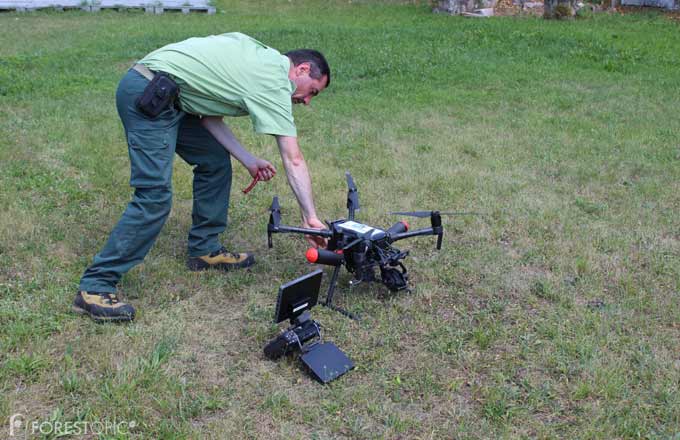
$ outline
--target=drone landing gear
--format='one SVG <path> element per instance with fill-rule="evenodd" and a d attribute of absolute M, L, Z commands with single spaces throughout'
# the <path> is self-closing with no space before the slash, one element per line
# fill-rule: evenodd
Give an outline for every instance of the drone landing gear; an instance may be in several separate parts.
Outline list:
<path fill-rule="evenodd" d="M 361 320 L 359 316 L 340 307 L 333 305 L 335 304 L 329 303 L 322 303 L 322 305 L 343 315 L 353 320 L 357 321 Z"/>
<path fill-rule="evenodd" d="M 322 305 L 332 310 L 336 311 L 349 318 L 356 321 L 360 320 L 359 316 L 333 304 L 332 302 L 333 298 L 334 290 L 337 284 L 337 279 L 339 271 L 342 266 L 335 266 L 330 282 L 325 301 Z"/>

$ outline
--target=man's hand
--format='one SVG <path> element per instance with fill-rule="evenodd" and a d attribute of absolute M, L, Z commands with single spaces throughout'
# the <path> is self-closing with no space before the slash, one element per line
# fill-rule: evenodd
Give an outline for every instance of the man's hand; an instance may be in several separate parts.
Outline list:
<path fill-rule="evenodd" d="M 274 177 L 276 170 L 270 162 L 256 157 L 249 152 L 240 144 L 231 131 L 224 123 L 222 117 L 214 116 L 203 116 L 200 122 L 230 154 L 243 164 L 255 181 L 267 181 Z"/>
<path fill-rule="evenodd" d="M 262 181 L 267 181 L 273 178 L 276 174 L 276 170 L 274 166 L 269 162 L 265 160 L 259 158 L 255 158 L 252 162 L 247 164 L 246 167 L 249 173 L 253 178 L 257 178 Z"/>
<path fill-rule="evenodd" d="M 305 237 L 310 244 L 315 248 L 321 247 L 322 248 L 326 248 L 327 244 L 327 239 L 323 237 L 315 236 L 305 235 Z M 323 223 L 317 218 L 312 218 L 307 220 L 303 220 L 303 227 L 311 229 L 327 229 L 327 226 Z"/>

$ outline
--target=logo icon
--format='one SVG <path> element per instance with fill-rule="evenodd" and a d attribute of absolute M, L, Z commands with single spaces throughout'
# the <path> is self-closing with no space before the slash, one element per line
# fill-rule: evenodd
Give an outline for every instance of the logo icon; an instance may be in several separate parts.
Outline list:
<path fill-rule="evenodd" d="M 10 437 L 14 436 L 16 431 L 20 429 L 21 429 L 24 424 L 24 416 L 20 413 L 16 413 L 9 417 L 9 433 Z"/>

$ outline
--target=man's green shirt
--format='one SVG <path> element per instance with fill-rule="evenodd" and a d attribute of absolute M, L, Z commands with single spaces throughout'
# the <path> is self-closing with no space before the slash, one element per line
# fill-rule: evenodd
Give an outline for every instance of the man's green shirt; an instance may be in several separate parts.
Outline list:
<path fill-rule="evenodd" d="M 276 135 L 297 136 L 293 117 L 291 97 L 297 87 L 288 77 L 290 62 L 288 57 L 248 36 L 240 33 L 228 33 L 220 35 L 189 39 L 162 47 L 138 61 L 152 70 L 165 72 L 173 76 L 180 88 L 180 103 L 184 111 L 197 115 L 214 116 L 239 116 L 250 115 L 255 132 Z"/>

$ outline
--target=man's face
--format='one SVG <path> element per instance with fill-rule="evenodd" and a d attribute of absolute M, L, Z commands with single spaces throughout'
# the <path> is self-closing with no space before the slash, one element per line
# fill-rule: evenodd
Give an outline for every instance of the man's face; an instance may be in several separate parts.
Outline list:
<path fill-rule="evenodd" d="M 309 105 L 311 99 L 317 95 L 326 87 L 327 81 L 327 76 L 323 75 L 321 79 L 315 79 L 310 76 L 310 67 L 309 63 L 302 63 L 297 66 L 293 67 L 289 73 L 289 77 L 296 85 L 296 89 L 292 96 L 292 100 L 293 104 L 300 104 Z"/>

